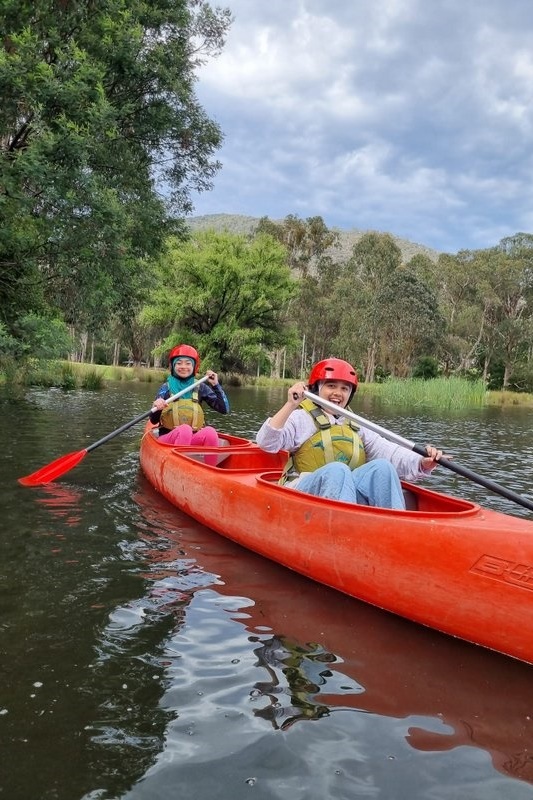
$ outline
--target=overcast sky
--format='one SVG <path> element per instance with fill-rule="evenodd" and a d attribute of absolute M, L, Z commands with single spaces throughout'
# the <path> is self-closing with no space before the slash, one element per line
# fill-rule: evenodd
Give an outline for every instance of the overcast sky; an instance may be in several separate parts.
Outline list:
<path fill-rule="evenodd" d="M 303 218 L 321 215 L 329 227 L 386 231 L 444 252 L 489 247 L 517 231 L 533 232 L 533 0 L 225 0 L 215 0 L 212 5 L 228 5 L 235 17 L 223 53 L 200 70 L 197 92 L 205 111 L 220 124 L 226 138 L 218 156 L 223 165 L 213 191 L 195 197 L 195 214 L 229 213 L 281 219 L 291 213 Z"/>

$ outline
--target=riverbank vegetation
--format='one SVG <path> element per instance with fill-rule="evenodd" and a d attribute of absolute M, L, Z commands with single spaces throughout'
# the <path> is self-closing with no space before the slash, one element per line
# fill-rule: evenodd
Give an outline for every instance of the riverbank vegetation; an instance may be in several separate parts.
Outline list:
<path fill-rule="evenodd" d="M 50 367 L 39 370 L 34 364 L 52 359 L 58 365 L 53 384 L 98 386 L 100 363 L 111 371 L 128 362 L 134 370 L 109 379 L 144 379 L 141 365 L 164 368 L 169 348 L 185 340 L 200 351 L 203 363 L 234 380 L 248 383 L 263 377 L 288 381 L 306 376 L 312 363 L 334 354 L 355 364 L 361 377 L 361 391 L 378 391 L 386 402 L 425 402 L 436 380 L 444 381 L 434 393 L 441 403 L 456 400 L 458 380 L 473 404 L 485 390 L 517 394 L 533 393 L 533 234 L 518 233 L 485 250 L 405 254 L 389 233 L 364 232 L 348 253 L 339 246 L 339 232 L 327 227 L 320 215 L 301 219 L 293 214 L 278 222 L 264 216 L 246 234 L 210 229 L 194 232 L 185 223 L 195 192 L 209 189 L 219 165 L 215 158 L 223 133 L 200 106 L 193 90 L 199 65 L 220 52 L 231 23 L 231 12 L 193 0 L 141 0 L 126 11 L 118 0 L 92 10 L 77 2 L 51 7 L 9 2 L 0 54 L 3 106 L 0 122 L 0 198 L 3 216 L 0 243 L 0 370 L 10 383 L 46 382 Z M 91 365 L 81 379 L 74 365 Z"/>
<path fill-rule="evenodd" d="M 512 392 L 504 390 L 494 391 L 487 390 L 483 380 L 474 381 L 464 378 L 451 377 L 426 380 L 420 379 L 399 379 L 389 378 L 385 382 L 359 383 L 357 400 L 368 396 L 376 398 L 385 405 L 414 409 L 426 407 L 452 409 L 479 407 L 491 405 L 508 406 L 516 405 L 533 406 L 533 394 Z M 45 362 L 27 362 L 24 369 L 17 369 L 13 374 L 0 373 L 0 385 L 4 384 L 12 395 L 22 394 L 29 386 L 54 387 L 67 391 L 79 389 L 98 391 L 110 384 L 136 382 L 154 383 L 157 387 L 167 377 L 167 370 L 142 367 L 114 367 L 110 365 L 87 364 L 65 361 L 49 361 Z M 221 381 L 227 387 L 248 387 L 255 386 L 287 388 L 293 383 L 293 378 L 272 378 L 265 376 L 231 374 L 221 374 Z"/>

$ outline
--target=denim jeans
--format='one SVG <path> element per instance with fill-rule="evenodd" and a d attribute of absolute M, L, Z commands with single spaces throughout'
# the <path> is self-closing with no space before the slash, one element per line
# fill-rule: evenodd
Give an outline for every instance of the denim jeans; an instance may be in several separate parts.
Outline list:
<path fill-rule="evenodd" d="M 345 464 L 338 462 L 329 463 L 313 472 L 303 476 L 295 487 L 299 491 L 341 501 L 401 510 L 406 510 L 405 501 L 400 481 L 396 470 L 387 459 L 376 459 L 352 470 Z"/>

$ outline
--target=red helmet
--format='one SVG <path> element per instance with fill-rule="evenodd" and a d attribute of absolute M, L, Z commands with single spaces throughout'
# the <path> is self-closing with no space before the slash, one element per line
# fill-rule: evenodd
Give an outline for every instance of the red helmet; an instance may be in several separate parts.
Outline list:
<path fill-rule="evenodd" d="M 329 358 L 316 363 L 312 368 L 309 377 L 309 387 L 320 381 L 327 380 L 336 380 L 343 381 L 350 384 L 354 387 L 353 391 L 357 389 L 358 380 L 355 368 L 345 361 L 337 358 Z"/>
<path fill-rule="evenodd" d="M 198 353 L 194 347 L 185 344 L 181 344 L 172 349 L 169 354 L 169 368 L 172 369 L 173 360 L 179 357 L 185 357 L 193 359 L 195 363 L 195 366 L 193 371 L 195 375 L 199 372 L 200 364 L 200 358 Z"/>

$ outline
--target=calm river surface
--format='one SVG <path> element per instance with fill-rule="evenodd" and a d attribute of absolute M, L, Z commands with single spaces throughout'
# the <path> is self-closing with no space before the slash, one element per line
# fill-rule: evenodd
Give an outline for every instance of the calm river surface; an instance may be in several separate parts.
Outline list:
<path fill-rule="evenodd" d="M 84 448 L 150 407 L 156 387 L 145 384 L 116 384 L 99 393 L 30 390 L 18 403 L 0 398 L 2 454 L 0 458 L 1 566 L 0 796 L 9 800 L 267 800 L 348 800 L 355 798 L 423 800 L 521 800 L 533 798 L 533 668 L 425 629 L 321 587 L 236 546 L 177 511 L 151 488 L 139 471 L 138 452 L 142 423 L 88 454 L 80 464 L 52 485 L 24 489 L 16 480 L 60 456 Z M 457 414 L 368 408 L 354 402 L 354 410 L 416 442 L 435 441 L 464 465 L 522 494 L 533 496 L 533 410 L 493 409 Z M 211 413 L 210 419 L 220 430 L 252 437 L 266 415 L 283 403 L 284 391 L 248 388 L 229 391 L 234 412 L 227 419 Z M 523 517 L 529 512 L 443 469 L 428 484 Z"/>

